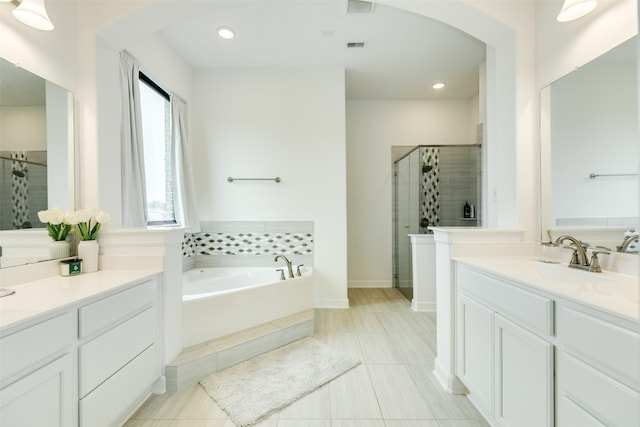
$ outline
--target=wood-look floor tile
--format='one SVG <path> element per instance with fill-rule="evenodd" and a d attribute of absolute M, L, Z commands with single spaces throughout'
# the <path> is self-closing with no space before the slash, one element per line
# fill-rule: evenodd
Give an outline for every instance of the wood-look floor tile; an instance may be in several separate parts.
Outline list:
<path fill-rule="evenodd" d="M 437 420 L 385 420 L 386 427 L 439 427 Z"/>
<path fill-rule="evenodd" d="M 227 419 L 227 415 L 213 400 L 199 384 L 197 384 L 191 387 L 193 390 L 191 396 L 182 409 L 176 418 L 179 419 L 189 419 L 196 420 L 200 419 L 209 420 Z"/>
<path fill-rule="evenodd" d="M 171 427 L 225 427 L 226 420 L 175 420 Z"/>
<path fill-rule="evenodd" d="M 382 419 L 376 396 L 367 369 L 364 365 L 360 365 L 337 378 L 329 383 L 330 393 L 330 402 L 331 414 L 333 418 L 346 419 L 352 419 L 365 418 Z"/>
<path fill-rule="evenodd" d="M 298 400 L 294 402 L 290 405 L 282 409 L 279 414 L 279 418 L 281 421 L 287 419 L 331 419 L 329 393 L 329 387 L 327 385 L 317 389 Z"/>
<path fill-rule="evenodd" d="M 407 370 L 406 365 L 369 365 L 368 368 L 384 419 L 433 419 L 432 411 L 420 394 Z"/>
<path fill-rule="evenodd" d="M 385 422 L 380 419 L 363 419 L 359 420 L 355 419 L 337 419 L 333 418 L 332 421 L 331 427 L 385 427 Z"/>
<path fill-rule="evenodd" d="M 368 333 L 366 334 L 358 334 L 364 357 L 364 363 L 369 364 L 394 364 L 403 363 L 403 357 L 398 348 L 395 347 L 390 339 L 388 334 L 378 333 Z"/>
<path fill-rule="evenodd" d="M 122 427 L 171 427 L 174 422 L 173 420 L 155 420 L 133 419 L 129 419 Z"/>
<path fill-rule="evenodd" d="M 372 289 L 349 289 L 350 309 L 315 309 L 314 336 L 336 350 L 358 359 L 362 364 L 308 395 L 257 423 L 254 427 L 489 427 L 465 396 L 450 394 L 443 390 L 433 375 L 433 362 L 436 352 L 436 314 L 411 311 L 409 301 L 395 289 Z M 150 397 L 123 427 L 236 427 L 198 384 L 184 390 Z"/>
<path fill-rule="evenodd" d="M 435 377 L 431 366 L 421 365 L 408 365 L 407 368 L 409 373 L 421 395 L 432 409 L 433 414 L 436 419 L 443 420 L 447 419 L 456 420 L 481 419 L 481 415 L 464 395 L 457 395 L 451 394 L 442 389 Z"/>
<path fill-rule="evenodd" d="M 482 420 L 439 420 L 438 423 L 439 427 L 491 427 L 486 421 Z"/>
<path fill-rule="evenodd" d="M 331 420 L 329 419 L 317 420 L 319 419 L 302 419 L 298 420 L 284 419 L 280 419 L 276 427 L 332 427 Z"/>

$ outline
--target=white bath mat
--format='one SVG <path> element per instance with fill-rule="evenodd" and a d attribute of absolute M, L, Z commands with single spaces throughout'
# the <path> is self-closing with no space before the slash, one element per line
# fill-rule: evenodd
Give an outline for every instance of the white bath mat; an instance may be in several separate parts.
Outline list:
<path fill-rule="evenodd" d="M 359 361 L 335 351 L 324 344 L 312 338 L 305 338 L 213 374 L 201 380 L 200 384 L 212 398 L 229 416 L 238 427 L 249 426 L 272 413 L 286 406 L 358 365 Z"/>

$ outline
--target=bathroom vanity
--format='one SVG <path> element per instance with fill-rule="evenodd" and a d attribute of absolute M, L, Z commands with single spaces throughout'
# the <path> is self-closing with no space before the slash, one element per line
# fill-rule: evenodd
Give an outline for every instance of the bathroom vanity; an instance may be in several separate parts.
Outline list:
<path fill-rule="evenodd" d="M 16 294 L 0 299 L 0 426 L 78 426 L 97 427 L 121 424 L 149 395 L 156 380 L 162 382 L 160 316 L 160 272 L 149 270 L 108 270 L 84 275 L 64 277 L 56 276 L 15 286 Z"/>
<path fill-rule="evenodd" d="M 455 359 L 457 376 L 468 389 L 470 399 L 492 425 L 526 427 L 556 426 L 561 427 L 586 426 L 640 426 L 640 341 L 638 333 L 640 307 L 637 277 L 613 273 L 591 273 L 567 268 L 566 264 L 547 264 L 531 259 L 471 257 L 455 259 L 456 305 L 456 344 Z"/>

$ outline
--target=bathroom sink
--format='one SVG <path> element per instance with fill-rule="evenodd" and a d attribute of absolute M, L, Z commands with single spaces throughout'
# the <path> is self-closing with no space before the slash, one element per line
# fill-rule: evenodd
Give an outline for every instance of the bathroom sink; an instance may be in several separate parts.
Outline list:
<path fill-rule="evenodd" d="M 573 284 L 585 284 L 587 283 L 600 284 L 604 283 L 613 284 L 620 282 L 617 280 L 606 273 L 595 273 L 575 268 L 571 268 L 566 264 L 552 264 L 541 262 L 536 262 L 534 268 L 540 279 Z"/>

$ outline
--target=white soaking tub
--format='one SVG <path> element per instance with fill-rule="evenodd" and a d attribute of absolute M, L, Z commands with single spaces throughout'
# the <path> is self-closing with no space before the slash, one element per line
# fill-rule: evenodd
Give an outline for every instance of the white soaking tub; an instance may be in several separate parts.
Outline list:
<path fill-rule="evenodd" d="M 280 281 L 280 273 L 275 268 L 233 268 L 196 268 L 183 273 L 182 344 L 186 347 L 205 342 L 307 310 L 313 308 L 312 270 L 307 268 L 302 269 L 302 276 Z"/>

